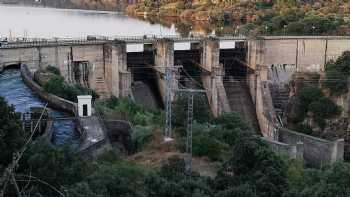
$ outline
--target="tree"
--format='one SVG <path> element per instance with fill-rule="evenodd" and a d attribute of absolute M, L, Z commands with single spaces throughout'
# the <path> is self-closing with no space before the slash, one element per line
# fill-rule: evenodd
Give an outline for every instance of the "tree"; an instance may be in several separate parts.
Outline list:
<path fill-rule="evenodd" d="M 345 51 L 335 62 L 333 61 L 329 61 L 326 65 L 326 78 L 323 83 L 324 86 L 330 90 L 332 95 L 340 95 L 346 93 L 348 90 L 348 79 L 350 75 L 350 51 Z"/>
<path fill-rule="evenodd" d="M 277 197 L 282 196 L 283 193 L 287 188 L 286 166 L 282 159 L 275 155 L 263 141 L 259 138 L 254 136 L 245 135 L 240 138 L 239 142 L 234 145 L 231 159 L 224 164 L 218 174 L 215 181 L 216 183 L 216 188 L 220 190 L 228 190 L 241 185 L 249 185 L 244 192 L 248 193 L 251 197 L 253 195 L 250 191 L 252 190 L 261 197 Z M 242 193 L 244 191 L 238 190 Z"/>
<path fill-rule="evenodd" d="M 284 193 L 284 197 L 346 197 L 350 195 L 350 187 L 348 183 L 350 180 L 350 164 L 344 162 L 340 162 L 331 167 L 322 170 L 312 169 L 304 169 L 301 167 L 294 168 L 296 166 L 292 164 L 290 168 L 293 168 L 293 173 L 289 175 L 289 191 Z"/>
<path fill-rule="evenodd" d="M 21 127 L 20 118 L 20 114 L 16 113 L 13 106 L 8 105 L 4 98 L 0 97 L 0 139 L 0 172 L 11 162 L 13 158 L 13 154 L 17 151 L 24 145 L 25 139 L 26 134 L 24 132 Z"/>
<path fill-rule="evenodd" d="M 93 166 L 87 158 L 83 158 L 80 153 L 67 146 L 61 147 L 54 147 L 46 142 L 45 141 L 37 140 L 32 143 L 20 162 L 18 167 L 17 173 L 21 175 L 30 175 L 46 182 L 52 186 L 59 189 L 66 188 L 75 183 L 78 182 L 92 172 Z M 40 193 L 41 194 L 45 194 L 49 196 L 56 196 L 57 192 L 48 187 L 44 184 L 37 183 L 33 185 L 32 194 Z"/>
<path fill-rule="evenodd" d="M 8 174 L 5 170 L 9 165 L 13 163 L 15 153 L 16 153 L 24 146 L 25 140 L 26 135 L 22 129 L 21 130 L 20 118 L 19 114 L 15 112 L 14 107 L 7 104 L 3 97 L 0 97 L 0 115 L 1 113 L 0 120 L 0 196 L 4 195 L 6 188 L 8 179 Z"/>

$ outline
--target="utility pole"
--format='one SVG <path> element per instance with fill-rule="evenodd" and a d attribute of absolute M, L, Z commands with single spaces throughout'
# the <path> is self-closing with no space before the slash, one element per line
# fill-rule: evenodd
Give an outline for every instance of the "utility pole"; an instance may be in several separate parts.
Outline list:
<path fill-rule="evenodd" d="M 172 86 L 173 72 L 170 68 L 166 67 L 165 70 L 166 91 L 165 106 L 166 119 L 165 126 L 165 133 L 164 140 L 165 142 L 172 141 L 172 105 L 171 96 Z"/>
<path fill-rule="evenodd" d="M 205 90 L 195 89 L 180 89 L 177 91 L 187 93 L 187 124 L 186 128 L 187 132 L 186 145 L 186 151 L 185 168 L 185 172 L 187 176 L 191 177 L 192 171 L 192 138 L 193 118 L 193 107 L 194 95 L 199 93 L 203 93 L 207 92 Z"/>
<path fill-rule="evenodd" d="M 165 78 L 166 86 L 165 105 L 165 111 L 166 115 L 165 126 L 165 133 L 164 140 L 165 142 L 169 142 L 173 140 L 172 137 L 172 91 L 174 90 L 173 85 L 174 82 L 173 79 L 176 78 L 176 75 L 178 71 L 178 67 L 179 68 L 183 66 L 175 66 L 173 67 L 165 67 Z"/>

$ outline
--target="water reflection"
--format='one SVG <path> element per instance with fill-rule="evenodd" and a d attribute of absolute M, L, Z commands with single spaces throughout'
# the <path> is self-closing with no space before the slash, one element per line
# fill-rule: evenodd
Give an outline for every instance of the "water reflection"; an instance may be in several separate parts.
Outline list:
<path fill-rule="evenodd" d="M 204 21 L 200 21 L 186 20 L 175 17 L 149 17 L 135 16 L 140 20 L 147 21 L 151 23 L 152 24 L 156 24 L 158 23 L 166 27 L 171 28 L 175 28 L 175 31 L 181 35 L 182 36 L 189 36 L 190 33 L 197 34 L 201 34 L 206 35 L 210 34 L 221 35 L 228 35 L 239 34 L 239 24 L 236 23 L 232 21 L 218 21 L 214 22 Z"/>

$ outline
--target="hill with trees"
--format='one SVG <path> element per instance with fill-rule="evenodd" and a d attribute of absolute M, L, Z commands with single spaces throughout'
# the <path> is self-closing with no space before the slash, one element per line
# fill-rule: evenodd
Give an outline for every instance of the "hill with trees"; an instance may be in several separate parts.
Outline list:
<path fill-rule="evenodd" d="M 206 21 L 215 21 L 218 23 L 221 21 L 234 21 L 237 29 L 236 33 L 255 35 L 258 34 L 274 34 L 278 35 L 285 34 L 293 35 L 306 34 L 311 35 L 315 34 L 320 35 L 327 35 L 331 34 L 336 35 L 345 34 L 349 34 L 349 24 L 350 2 L 346 0 L 329 1 L 321 0 L 312 0 L 308 1 L 296 0 L 259 0 L 255 1 L 249 0 L 162 0 L 158 1 L 152 0 L 143 0 L 136 4 L 128 7 L 127 12 L 132 15 L 143 15 L 146 11 L 148 16 L 164 16 L 177 17 L 183 20 Z"/>

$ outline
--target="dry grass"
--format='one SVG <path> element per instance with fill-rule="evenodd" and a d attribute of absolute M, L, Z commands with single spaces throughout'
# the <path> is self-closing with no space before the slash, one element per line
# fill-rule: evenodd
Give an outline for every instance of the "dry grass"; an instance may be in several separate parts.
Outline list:
<path fill-rule="evenodd" d="M 156 168 L 154 169 L 160 168 L 163 162 L 169 158 L 175 156 L 182 158 L 185 158 L 186 154 L 179 151 L 176 146 L 176 139 L 170 143 L 164 143 L 163 138 L 162 130 L 157 129 L 154 135 L 152 140 L 144 150 L 133 155 L 128 157 L 127 160 L 140 164 L 148 168 Z M 203 176 L 215 177 L 217 172 L 218 166 L 219 164 L 215 162 L 210 162 L 209 158 L 203 157 L 194 157 L 192 161 L 193 163 L 193 170 Z"/>

